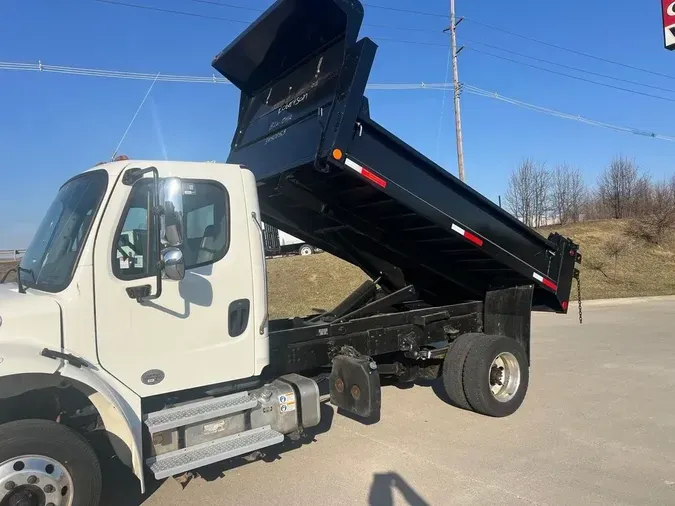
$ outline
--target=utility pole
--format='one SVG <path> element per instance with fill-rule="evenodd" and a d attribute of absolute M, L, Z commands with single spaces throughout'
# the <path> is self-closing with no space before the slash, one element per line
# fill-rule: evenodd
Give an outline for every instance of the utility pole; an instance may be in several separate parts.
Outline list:
<path fill-rule="evenodd" d="M 455 0 L 450 0 L 450 23 L 451 41 L 452 63 L 454 90 L 454 107 L 458 164 L 458 171 L 460 180 L 465 181 L 463 145 L 461 122 L 460 99 L 460 89 L 458 73 L 457 56 L 456 29 L 457 25 L 455 17 Z"/>

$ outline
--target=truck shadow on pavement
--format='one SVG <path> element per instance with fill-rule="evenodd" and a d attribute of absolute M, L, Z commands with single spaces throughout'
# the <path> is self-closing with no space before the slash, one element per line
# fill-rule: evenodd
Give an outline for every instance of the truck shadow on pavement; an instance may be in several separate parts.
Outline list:
<path fill-rule="evenodd" d="M 375 474 L 370 491 L 368 504 L 371 506 L 394 506 L 394 490 L 398 489 L 401 493 L 408 506 L 430 506 L 399 474 L 390 472 L 391 473 Z"/>
<path fill-rule="evenodd" d="M 210 482 L 222 478 L 226 472 L 255 461 L 261 461 L 270 463 L 281 459 L 283 454 L 289 451 L 297 449 L 304 445 L 316 442 L 316 436 L 327 432 L 332 426 L 334 415 L 334 409 L 326 404 L 321 404 L 321 423 L 317 426 L 306 430 L 304 434 L 296 439 L 288 437 L 280 444 L 243 458 L 236 458 L 214 464 L 195 470 L 190 478 L 182 481 L 184 490 L 199 484 L 197 477 Z M 142 504 L 148 499 L 161 487 L 165 480 L 159 481 L 149 477 L 146 469 L 146 494 L 141 495 L 137 479 L 129 469 L 116 459 L 110 459 L 102 462 L 102 468 L 104 479 L 101 506 L 138 506 Z M 384 501 L 384 505 L 391 504 Z"/>

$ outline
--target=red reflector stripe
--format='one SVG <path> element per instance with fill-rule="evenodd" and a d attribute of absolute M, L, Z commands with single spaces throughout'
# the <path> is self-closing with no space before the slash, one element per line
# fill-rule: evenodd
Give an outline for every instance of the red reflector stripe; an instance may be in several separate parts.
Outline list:
<path fill-rule="evenodd" d="M 365 168 L 362 168 L 361 175 L 372 182 L 381 187 L 384 188 L 387 186 L 387 182 L 383 179 L 374 173 Z"/>
<path fill-rule="evenodd" d="M 553 282 L 547 278 L 535 272 L 534 274 L 533 272 L 533 278 L 552 290 L 557 292 L 557 285 Z"/>
<path fill-rule="evenodd" d="M 482 246 L 484 241 L 479 237 L 472 233 L 462 228 L 455 224 L 452 224 L 451 227 L 452 230 L 461 235 L 471 242 L 479 246 Z"/>
<path fill-rule="evenodd" d="M 557 291 L 557 285 L 550 280 L 546 278 L 544 278 L 542 283 L 549 288 L 555 291 Z"/>
<path fill-rule="evenodd" d="M 383 188 L 387 187 L 387 182 L 382 178 L 370 170 L 362 166 L 350 159 L 346 157 L 344 164 L 348 167 L 354 170 L 360 174 L 365 178 L 377 185 Z"/>
<path fill-rule="evenodd" d="M 464 237 L 475 244 L 479 245 L 477 246 L 482 246 L 483 244 L 483 240 L 470 232 L 466 231 L 465 230 Z"/>

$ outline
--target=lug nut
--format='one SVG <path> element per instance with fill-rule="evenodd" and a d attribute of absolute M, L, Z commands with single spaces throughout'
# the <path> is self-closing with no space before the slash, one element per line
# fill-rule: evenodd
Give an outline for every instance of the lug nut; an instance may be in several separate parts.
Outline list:
<path fill-rule="evenodd" d="M 16 484 L 12 481 L 10 481 L 6 483 L 4 488 L 9 491 L 9 490 L 13 490 L 16 486 Z"/>
<path fill-rule="evenodd" d="M 352 385 L 351 391 L 352 397 L 356 400 L 358 400 L 360 396 L 360 390 L 358 386 L 354 385 L 353 387 Z"/>
<path fill-rule="evenodd" d="M 50 484 L 49 484 L 44 487 L 44 492 L 48 494 L 54 492 L 55 490 L 54 486 Z"/>
<path fill-rule="evenodd" d="M 335 383 L 336 390 L 340 393 L 342 393 L 344 390 L 344 383 L 342 379 L 338 378 Z"/>
<path fill-rule="evenodd" d="M 32 475 L 28 477 L 27 482 L 27 483 L 32 485 L 38 483 L 39 479 L 35 476 Z"/>

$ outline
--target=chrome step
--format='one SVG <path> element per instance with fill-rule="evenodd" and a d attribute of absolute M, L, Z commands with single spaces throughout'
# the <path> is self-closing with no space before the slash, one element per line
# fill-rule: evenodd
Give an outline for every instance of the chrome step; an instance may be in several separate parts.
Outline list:
<path fill-rule="evenodd" d="M 146 463 L 154 475 L 156 479 L 162 479 L 241 455 L 245 455 L 269 446 L 280 443 L 284 440 L 284 435 L 271 429 L 270 426 L 265 426 L 190 447 L 171 452 L 147 459 Z"/>
<path fill-rule="evenodd" d="M 148 414 L 144 422 L 152 434 L 187 425 L 220 417 L 254 408 L 257 406 L 257 400 L 249 396 L 248 392 L 242 392 L 236 394 L 199 401 L 155 412 Z"/>

